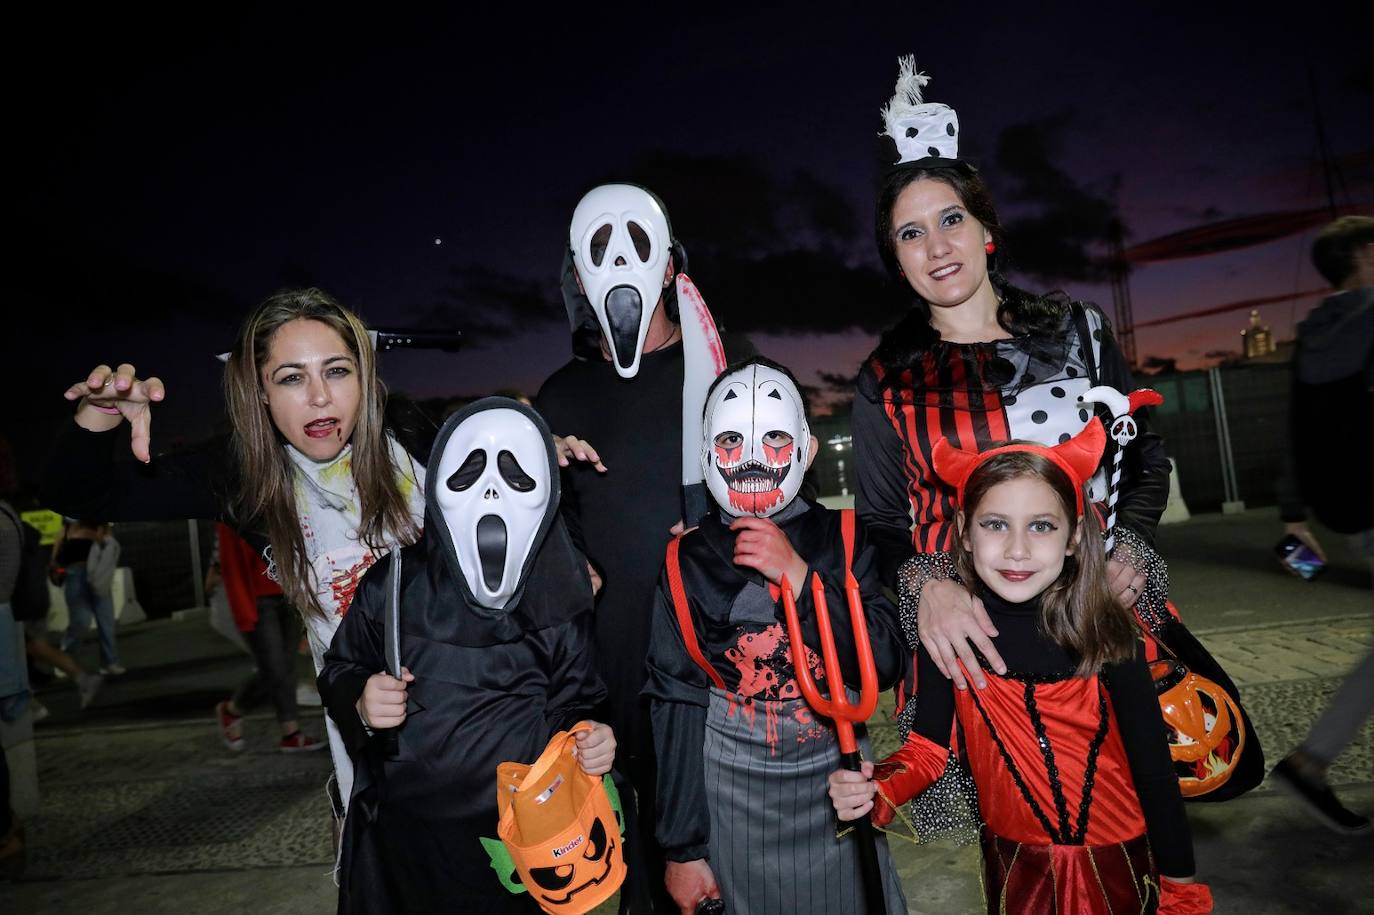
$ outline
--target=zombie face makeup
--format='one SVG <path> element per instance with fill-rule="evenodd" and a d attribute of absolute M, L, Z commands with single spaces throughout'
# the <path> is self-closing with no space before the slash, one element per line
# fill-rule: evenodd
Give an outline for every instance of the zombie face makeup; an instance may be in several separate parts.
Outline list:
<path fill-rule="evenodd" d="M 800 395 L 791 380 L 783 373 L 767 366 L 755 364 L 746 366 L 720 379 L 706 404 L 702 460 L 707 486 L 718 505 L 729 515 L 767 517 L 785 508 L 796 497 L 808 464 L 811 438 Z"/>
<path fill-rule="evenodd" d="M 338 332 L 320 321 L 301 318 L 283 324 L 271 338 L 270 347 L 261 375 L 264 402 L 275 426 L 288 443 L 311 460 L 324 463 L 333 460 L 349 442 L 357 421 L 362 394 L 355 358 Z"/>
<path fill-rule="evenodd" d="M 480 606 L 503 610 L 513 603 L 559 501 L 549 431 L 532 410 L 505 398 L 486 398 L 451 419 L 441 432 L 429 465 L 428 486 L 432 513 L 441 519 L 451 549 L 474 601 Z"/>
<path fill-rule="evenodd" d="M 571 224 L 569 242 L 575 267 L 585 293 L 595 313 L 616 370 L 621 377 L 630 378 L 637 374 L 645 337 L 664 288 L 672 241 L 667 216 L 657 199 L 646 190 L 631 185 L 611 184 L 594 188 L 577 204 Z"/>

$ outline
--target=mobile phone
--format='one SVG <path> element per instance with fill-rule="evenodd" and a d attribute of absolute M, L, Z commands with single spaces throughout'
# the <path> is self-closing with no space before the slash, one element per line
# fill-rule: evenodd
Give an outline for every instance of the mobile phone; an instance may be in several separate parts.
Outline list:
<path fill-rule="evenodd" d="M 1324 569 L 1326 563 L 1309 547 L 1294 535 L 1288 534 L 1273 549 L 1286 569 L 1305 580 L 1310 581 Z"/>

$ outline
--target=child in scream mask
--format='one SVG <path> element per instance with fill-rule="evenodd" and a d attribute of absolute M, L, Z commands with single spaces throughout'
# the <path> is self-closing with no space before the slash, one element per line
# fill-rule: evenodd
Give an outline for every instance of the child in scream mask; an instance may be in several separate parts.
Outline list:
<path fill-rule="evenodd" d="M 843 584 L 847 565 L 858 580 L 881 689 L 889 688 L 902 676 L 905 653 L 895 608 L 882 594 L 871 545 L 856 531 L 849 557 L 841 514 L 797 495 L 817 446 L 808 428 L 803 400 L 791 373 L 775 363 L 758 357 L 725 370 L 707 396 L 702 464 L 716 510 L 671 546 L 655 599 L 647 684 L 658 764 L 657 837 L 666 854 L 666 887 L 680 909 L 689 913 L 705 897 L 722 897 L 727 912 L 847 913 L 863 911 L 863 891 L 853 837 L 837 838 L 837 822 L 824 800 L 827 774 L 839 764 L 834 728 L 810 711 L 798 688 L 778 588 L 784 575 L 793 584 L 812 675 L 824 680 L 815 615 L 807 582 L 814 571 L 821 576 L 847 685 L 858 687 L 859 677 Z M 907 911 L 884 845 L 879 846 L 890 913 Z"/>
<path fill-rule="evenodd" d="M 1193 882 L 1192 841 L 1142 644 L 1130 613 L 1112 599 L 1104 569 L 1105 558 L 1094 511 L 1084 512 L 1084 486 L 1098 465 L 1105 441 L 1103 426 L 1094 420 L 1079 435 L 1053 448 L 1020 441 L 979 453 L 960 451 L 943 438 L 933 447 L 933 468 L 957 492 L 959 572 L 968 589 L 982 599 L 999 633 L 993 641 L 1009 668 L 981 690 L 957 690 L 940 674 L 924 644 L 918 647 L 914 728 L 901 749 L 875 767 L 864 762 L 862 773 L 835 771 L 830 778 L 833 805 L 843 821 L 869 815 L 879 827 L 892 821 L 895 809 L 928 788 L 945 769 L 954 724 L 979 794 L 987 912 L 1154 913 L 1185 915 L 1212 911 L 1209 888 Z"/>
<path fill-rule="evenodd" d="M 607 824 L 577 851 L 578 882 L 559 871 L 523 886 L 513 878 L 510 860 L 499 855 L 496 766 L 504 762 L 533 763 L 553 735 L 587 719 L 606 694 L 592 652 L 592 592 L 583 555 L 575 548 L 558 514 L 559 479 L 549 431 L 536 412 L 514 401 L 492 396 L 451 416 L 440 432 L 427 467 L 424 533 L 414 545 L 388 555 L 367 573 L 325 657 L 318 685 L 328 711 L 348 745 L 357 776 L 342 839 L 339 880 L 341 913 L 472 911 L 498 913 L 537 912 L 547 901 L 572 908 L 601 892 L 623 847 L 616 824 Z M 610 770 L 616 742 L 606 724 L 578 733 L 576 754 L 584 772 L 599 776 Z M 389 572 L 400 556 L 398 679 L 385 672 Z M 394 729 L 394 743 L 378 734 Z"/>

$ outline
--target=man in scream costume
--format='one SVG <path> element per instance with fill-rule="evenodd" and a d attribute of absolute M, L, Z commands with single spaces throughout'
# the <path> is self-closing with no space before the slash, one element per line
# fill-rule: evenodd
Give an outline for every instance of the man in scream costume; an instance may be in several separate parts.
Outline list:
<path fill-rule="evenodd" d="M 452 416 L 441 431 L 428 464 L 425 531 L 419 542 L 378 562 L 365 576 L 327 655 L 318 683 L 326 705 L 349 745 L 358 773 L 341 851 L 340 912 L 538 911 L 528 894 L 508 892 L 509 874 L 498 874 L 481 840 L 497 836 L 496 769 L 501 761 L 533 762 L 553 734 L 583 720 L 606 694 L 593 668 L 590 584 L 584 561 L 558 516 L 559 477 L 547 427 L 533 410 L 505 398 L 486 398 Z M 397 555 L 402 563 L 399 590 L 399 681 L 385 674 L 389 573 Z M 607 728 L 602 725 L 578 743 L 584 769 L 615 746 Z M 388 696 L 391 712 L 379 714 L 376 689 Z M 393 743 L 372 729 L 395 728 Z"/>
<path fill-rule="evenodd" d="M 608 689 L 608 716 L 620 742 L 618 769 L 632 781 L 638 801 L 638 842 L 630 840 L 629 896 L 658 885 L 662 861 L 652 842 L 655 781 L 653 749 L 647 713 L 640 700 L 655 584 L 672 526 L 681 519 L 682 409 L 684 358 L 674 286 L 675 275 L 686 268 L 683 248 L 674 238 L 663 204 L 645 188 L 613 183 L 592 189 L 574 211 L 564 266 L 563 291 L 572 330 L 574 358 L 546 380 L 536 399 L 537 408 L 559 434 L 573 434 L 594 446 L 604 470 L 579 462 L 564 472 L 563 514 L 573 538 L 605 581 L 597 600 L 595 635 L 599 672 Z M 658 887 L 656 909 L 676 911 Z M 628 816 L 633 800 L 623 793 Z"/>
<path fill-rule="evenodd" d="M 796 596 L 813 677 L 825 679 L 809 582 L 812 571 L 820 575 L 847 684 L 858 688 L 859 674 L 844 585 L 849 566 L 859 582 L 880 688 L 890 688 L 903 674 L 904 648 L 894 606 L 883 596 L 873 550 L 862 533 L 842 536 L 842 514 L 797 496 L 816 447 L 796 383 L 783 367 L 757 357 L 719 377 L 707 401 L 702 465 L 717 510 L 673 545 L 655 597 L 648 686 L 659 765 L 658 838 L 668 859 L 666 885 L 685 912 L 718 889 L 728 912 L 851 913 L 863 911 L 863 892 L 854 837 L 838 838 L 834 815 L 824 801 L 826 778 L 841 758 L 833 727 L 811 711 L 798 688 L 777 585 L 785 574 Z M 888 912 L 906 912 L 902 890 L 880 841 Z"/>

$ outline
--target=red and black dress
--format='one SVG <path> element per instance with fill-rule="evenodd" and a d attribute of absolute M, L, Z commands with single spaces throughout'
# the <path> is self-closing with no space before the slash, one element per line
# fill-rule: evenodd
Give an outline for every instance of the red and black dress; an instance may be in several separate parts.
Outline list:
<path fill-rule="evenodd" d="M 1112 337 L 1105 318 L 1095 307 L 1057 297 L 1038 300 L 1052 330 L 1011 335 L 1005 340 L 968 344 L 940 341 L 901 347 L 902 340 L 929 338 L 933 333 L 915 313 L 888 333 L 860 372 L 851 420 L 856 469 L 855 509 L 879 551 L 879 568 L 885 582 L 896 590 L 900 565 L 915 554 L 948 551 L 954 542 L 955 492 L 934 473 L 930 451 L 942 436 L 963 450 L 980 451 L 1005 440 L 1022 439 L 1053 447 L 1081 431 L 1093 414 L 1078 398 L 1094 385 L 1106 384 L 1126 393 L 1134 387 L 1129 366 Z M 1148 410 L 1135 414 L 1139 432 L 1124 454 L 1118 506 L 1118 522 L 1149 544 L 1168 498 L 1170 468 L 1160 436 L 1150 433 Z M 1090 488 L 1094 502 L 1105 499 L 1105 474 L 1099 471 Z"/>
<path fill-rule="evenodd" d="M 1130 660 L 1106 665 L 1098 675 L 1076 677 L 1077 660 L 1040 631 L 1038 601 L 1011 605 L 989 591 L 980 595 L 1000 634 L 992 641 L 1010 669 L 1005 676 L 989 675 L 987 688 L 956 691 L 923 649 L 916 651 L 922 688 L 916 699 L 912 731 L 901 749 L 881 764 L 875 776 L 890 801 L 899 805 L 924 790 L 943 773 L 956 718 L 961 752 L 977 786 L 982 821 L 983 877 L 988 911 L 1081 914 L 1154 912 L 1159 899 L 1159 873 L 1185 878 L 1194 872 L 1191 835 L 1160 721 L 1155 693 L 1141 647 Z"/>

